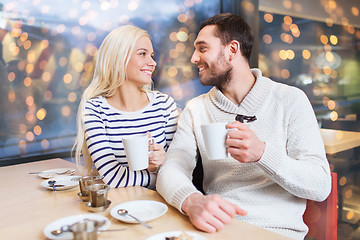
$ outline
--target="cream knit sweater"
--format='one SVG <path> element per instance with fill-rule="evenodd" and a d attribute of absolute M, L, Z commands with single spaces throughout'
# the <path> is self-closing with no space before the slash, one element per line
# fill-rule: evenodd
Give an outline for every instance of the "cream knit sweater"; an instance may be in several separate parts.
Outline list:
<path fill-rule="evenodd" d="M 160 169 L 157 181 L 157 190 L 165 198 L 167 202 L 180 210 L 183 202 L 190 194 L 198 192 L 191 182 L 192 172 L 196 164 L 196 154 L 198 148 L 201 155 L 204 171 L 204 179 L 203 186 L 206 194 L 218 194 L 228 200 L 237 204 L 248 212 L 247 216 L 237 216 L 238 219 L 295 239 L 303 239 L 307 232 L 307 227 L 303 222 L 302 218 L 306 205 L 306 199 L 322 201 L 330 194 L 331 184 L 329 165 L 327 161 L 321 136 L 312 107 L 305 94 L 299 89 L 275 82 L 262 76 L 260 70 L 252 68 L 252 73 L 257 79 L 255 84 L 239 106 L 235 105 L 228 99 L 215 87 L 206 94 L 197 97 L 189 102 L 183 112 L 178 123 L 178 127 L 167 154 L 167 160 Z M 256 163 L 240 163 L 232 157 L 220 160 L 209 160 L 206 152 L 200 125 L 213 122 L 230 122 L 234 121 L 236 114 L 255 115 L 258 119 L 249 126 L 266 145 L 263 157 Z"/>

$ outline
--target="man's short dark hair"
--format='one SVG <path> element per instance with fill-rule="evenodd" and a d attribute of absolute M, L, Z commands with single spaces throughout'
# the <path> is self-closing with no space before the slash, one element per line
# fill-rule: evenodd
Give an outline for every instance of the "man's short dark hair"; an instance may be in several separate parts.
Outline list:
<path fill-rule="evenodd" d="M 240 44 L 240 49 L 242 54 L 247 60 L 249 62 L 250 57 L 254 40 L 253 32 L 247 22 L 240 16 L 229 13 L 224 13 L 213 16 L 204 21 L 200 24 L 200 30 L 206 26 L 213 25 L 217 26 L 215 36 L 221 39 L 223 46 L 229 43 L 233 40 L 237 40 Z"/>

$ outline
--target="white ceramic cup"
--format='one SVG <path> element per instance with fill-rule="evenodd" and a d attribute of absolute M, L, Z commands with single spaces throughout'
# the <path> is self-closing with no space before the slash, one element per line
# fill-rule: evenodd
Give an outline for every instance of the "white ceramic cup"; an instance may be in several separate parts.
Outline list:
<path fill-rule="evenodd" d="M 154 140 L 154 139 L 145 134 L 141 135 L 139 135 L 126 137 L 122 139 L 126 156 L 129 166 L 130 170 L 135 171 L 140 170 L 147 169 L 149 165 L 149 155 L 150 151 L 148 150 L 149 148 L 149 142 L 150 140 L 152 145 Z"/>
<path fill-rule="evenodd" d="M 229 157 L 229 155 L 227 152 L 227 148 L 225 143 L 227 136 L 229 130 L 232 130 L 230 129 L 226 129 L 227 122 L 216 122 L 218 123 L 213 123 L 202 125 L 201 124 L 201 129 L 202 131 L 206 149 L 210 160 L 216 160 L 223 159 Z"/>

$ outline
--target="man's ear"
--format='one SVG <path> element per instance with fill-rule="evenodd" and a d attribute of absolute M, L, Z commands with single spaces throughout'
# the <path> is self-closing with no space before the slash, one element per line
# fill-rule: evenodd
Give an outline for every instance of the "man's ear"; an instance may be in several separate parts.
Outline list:
<path fill-rule="evenodd" d="M 229 45 L 229 60 L 231 60 L 236 56 L 239 54 L 241 54 L 240 51 L 240 44 L 237 40 L 233 40 L 229 43 L 228 47 Z"/>

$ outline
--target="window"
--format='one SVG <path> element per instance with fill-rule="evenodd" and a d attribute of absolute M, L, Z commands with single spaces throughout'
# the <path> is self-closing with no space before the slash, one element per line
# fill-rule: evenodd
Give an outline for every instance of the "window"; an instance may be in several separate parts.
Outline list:
<path fill-rule="evenodd" d="M 220 1 L 213 1 L 153 0 L 150 8 L 148 2 L 131 0 L 127 1 L 114 0 L 110 1 L 47 0 L 39 1 L 23 0 L 19 1 L 2 1 L 0 16 L 0 81 L 0 108 L 2 112 L 0 116 L 0 164 L 6 160 L 11 162 L 15 158 L 38 157 L 45 154 L 58 153 L 70 154 L 76 132 L 76 118 L 77 108 L 83 91 L 91 81 L 97 50 L 106 34 L 119 25 L 133 24 L 148 31 L 151 36 L 155 51 L 155 58 L 158 64 L 154 77 L 154 87 L 173 96 L 181 107 L 192 97 L 208 90 L 197 81 L 197 70 L 190 61 L 199 23 L 203 20 L 219 12 Z"/>
<path fill-rule="evenodd" d="M 360 29 L 353 26 L 345 26 L 327 22 L 316 21 L 309 19 L 294 17 L 288 15 L 276 14 L 265 12 L 260 12 L 260 30 L 259 34 L 261 45 L 260 43 L 259 65 L 265 75 L 276 81 L 299 87 L 304 91 L 309 98 L 313 106 L 319 121 L 326 120 L 336 121 L 339 118 L 348 118 L 359 113 L 360 109 L 356 109 L 360 101 Z"/>
<path fill-rule="evenodd" d="M 303 90 L 310 100 L 316 114 L 320 127 L 337 131 L 330 131 L 338 141 L 346 140 L 344 131 L 351 131 L 346 133 L 358 138 L 360 130 L 360 24 L 359 12 L 360 6 L 359 1 L 336 1 L 288 0 L 282 1 L 270 0 L 268 1 L 260 1 L 259 24 L 259 66 L 264 75 L 276 81 L 295 86 Z M 338 237 L 347 236 L 352 239 L 357 239 L 356 234 L 359 230 L 357 223 L 360 215 L 358 201 L 360 193 L 358 172 L 360 168 L 359 157 L 360 147 L 355 145 L 343 151 L 332 152 L 327 154 L 331 170 L 338 173 L 338 204 L 339 214 Z"/>

